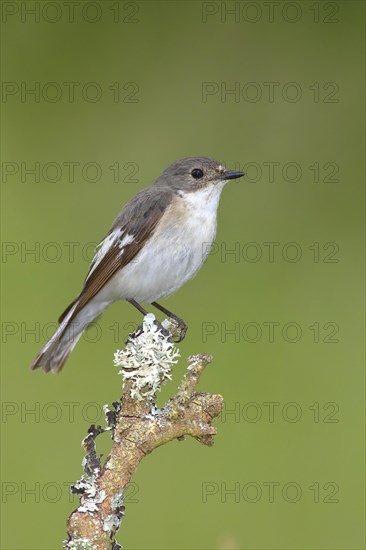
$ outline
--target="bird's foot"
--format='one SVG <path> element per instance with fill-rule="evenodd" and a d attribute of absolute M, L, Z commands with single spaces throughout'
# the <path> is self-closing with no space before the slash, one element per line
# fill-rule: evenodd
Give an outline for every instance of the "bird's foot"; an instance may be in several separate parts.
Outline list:
<path fill-rule="evenodd" d="M 181 342 L 185 337 L 188 327 L 181 318 L 180 318 L 167 309 L 156 302 L 151 302 L 153 306 L 169 317 L 167 321 L 173 327 L 169 327 L 171 333 L 173 337 L 174 342 L 177 343 Z"/>
<path fill-rule="evenodd" d="M 183 320 L 176 316 L 170 315 L 169 320 L 173 325 L 171 331 L 173 338 L 173 342 L 177 343 L 181 342 L 185 337 L 188 329 L 188 327 L 184 322 Z"/>

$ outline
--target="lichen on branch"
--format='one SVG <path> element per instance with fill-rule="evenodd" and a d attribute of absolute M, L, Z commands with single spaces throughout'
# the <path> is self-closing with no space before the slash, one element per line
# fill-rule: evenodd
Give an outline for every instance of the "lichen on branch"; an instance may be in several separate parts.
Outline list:
<path fill-rule="evenodd" d="M 112 404 L 112 408 L 105 406 L 106 428 L 91 426 L 83 444 L 86 453 L 83 463 L 85 474 L 70 490 L 80 495 L 80 506 L 69 516 L 67 524 L 67 539 L 64 543 L 64 548 L 70 550 L 116 550 L 121 547 L 114 540 L 124 514 L 124 492 L 141 460 L 156 448 L 175 439 L 181 440 L 188 434 L 207 446 L 212 444 L 216 431 L 211 421 L 221 413 L 223 402 L 222 396 L 194 391 L 204 369 L 212 360 L 211 356 L 202 354 L 189 357 L 186 372 L 176 394 L 159 410 L 155 403 L 156 395 L 166 381 L 171 379 L 172 367 L 178 361 L 179 351 L 172 341 L 175 325 L 169 321 L 164 321 L 162 326 L 157 324 L 153 315 L 149 314 L 145 316 L 141 332 L 128 340 L 125 349 L 116 351 L 114 361 L 119 368 L 124 381 L 121 400 Z M 96 451 L 95 438 L 106 429 L 111 432 L 113 442 L 111 451 L 103 465 Z"/>

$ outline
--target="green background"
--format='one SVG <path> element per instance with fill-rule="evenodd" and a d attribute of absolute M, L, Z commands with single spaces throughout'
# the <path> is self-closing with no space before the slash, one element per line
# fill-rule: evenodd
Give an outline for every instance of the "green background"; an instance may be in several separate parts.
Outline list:
<path fill-rule="evenodd" d="M 215 356 L 198 388 L 224 395 L 228 414 L 216 422 L 218 433 L 213 449 L 189 439 L 164 446 L 142 461 L 127 499 L 126 515 L 118 539 L 125 548 L 138 549 L 304 549 L 364 549 L 363 466 L 364 462 L 363 287 L 364 68 L 363 64 L 364 2 L 280 2 L 271 20 L 265 3 L 236 2 L 239 13 L 225 17 L 225 2 L 119 2 L 119 21 L 114 21 L 117 2 L 97 2 L 101 15 L 81 1 L 72 23 L 61 1 L 61 19 L 52 5 L 36 21 L 16 2 L 8 2 L 15 15 L 3 15 L 3 79 L 16 93 L 2 96 L 3 167 L 2 198 L 3 279 L 2 296 L 2 549 L 57 549 L 65 536 L 65 520 L 78 501 L 70 502 L 67 485 L 81 477 L 82 441 L 91 422 L 104 422 L 99 409 L 120 397 L 120 379 L 113 365 L 113 351 L 122 346 L 130 325 L 142 321 L 137 311 L 121 301 L 107 310 L 87 339 L 82 338 L 59 377 L 29 370 L 30 363 L 46 338 L 44 331 L 78 293 L 87 271 L 91 249 L 106 233 L 122 205 L 177 158 L 207 154 L 236 169 L 245 167 L 248 176 L 226 186 L 220 203 L 216 249 L 195 279 L 164 303 L 189 324 L 188 338 L 180 345 L 182 360 L 159 398 L 159 405 L 173 393 L 184 371 L 186 356 L 205 351 Z M 50 161 L 64 168 L 57 182 L 52 166 L 37 180 L 22 170 L 21 162 L 30 167 L 38 161 L 41 171 Z M 94 81 L 103 93 L 98 101 L 85 100 L 80 89 Z M 21 81 L 30 88 L 38 81 L 41 93 L 38 103 L 32 95 L 20 96 Z M 93 169 L 83 175 L 82 168 L 92 161 L 102 170 L 99 181 L 92 182 Z M 52 89 L 43 86 L 52 81 L 62 88 L 62 97 L 52 103 Z M 110 442 L 107 434 L 98 439 L 98 449 L 107 454 Z M 63 163 L 78 162 L 73 183 Z M 79 82 L 71 102 L 65 82 Z M 208 81 L 216 93 L 203 98 L 202 89 Z M 118 81 L 121 94 L 117 103 L 110 87 Z M 115 182 L 110 165 L 120 165 L 120 180 Z M 273 258 L 268 256 L 269 242 L 276 243 Z M 239 85 L 239 96 L 223 93 Z M 278 163 L 271 179 L 267 163 Z M 276 323 L 273 339 L 268 336 L 270 322 Z M 276 484 L 273 498 L 269 498 L 269 481 Z M 269 82 L 275 83 L 273 98 L 268 96 Z M 69 254 L 70 241 L 76 243 L 74 258 Z M 290 101 L 295 91 L 302 91 L 298 101 Z"/>

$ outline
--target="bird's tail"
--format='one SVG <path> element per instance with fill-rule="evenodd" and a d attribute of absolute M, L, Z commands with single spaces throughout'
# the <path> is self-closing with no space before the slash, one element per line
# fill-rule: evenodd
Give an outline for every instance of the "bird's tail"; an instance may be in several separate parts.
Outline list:
<path fill-rule="evenodd" d="M 67 312 L 56 332 L 40 351 L 34 360 L 31 366 L 32 370 L 42 367 L 45 372 L 59 372 L 62 368 L 68 357 L 71 352 L 80 338 L 85 327 L 77 323 L 77 319 L 72 319 L 73 314 L 77 306 L 77 299 Z"/>

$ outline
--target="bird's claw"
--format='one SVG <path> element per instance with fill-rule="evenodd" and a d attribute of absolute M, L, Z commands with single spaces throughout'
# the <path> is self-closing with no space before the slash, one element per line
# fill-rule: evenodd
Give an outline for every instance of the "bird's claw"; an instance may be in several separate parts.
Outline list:
<path fill-rule="evenodd" d="M 185 338 L 188 328 L 188 327 L 181 319 L 180 322 L 178 325 L 178 335 L 176 340 L 174 340 L 178 343 L 181 342 Z"/>
<path fill-rule="evenodd" d="M 177 317 L 171 317 L 168 319 L 172 322 L 172 326 L 171 333 L 173 337 L 173 342 L 177 343 L 181 342 L 185 337 L 188 329 L 188 327 L 184 322 L 183 320 Z"/>

